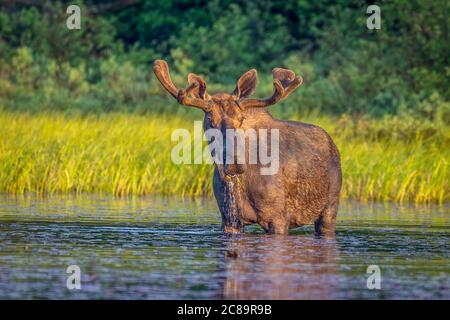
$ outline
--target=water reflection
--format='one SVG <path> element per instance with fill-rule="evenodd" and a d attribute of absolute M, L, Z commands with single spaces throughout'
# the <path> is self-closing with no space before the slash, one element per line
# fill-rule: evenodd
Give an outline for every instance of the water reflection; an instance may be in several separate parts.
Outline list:
<path fill-rule="evenodd" d="M 450 221 L 449 206 L 435 207 L 419 207 L 376 204 L 371 206 L 357 203 L 343 203 L 339 213 L 336 239 L 315 238 L 312 227 L 295 230 L 285 237 L 265 235 L 259 227 L 250 227 L 247 234 L 228 236 L 220 232 L 220 217 L 214 200 L 199 201 L 159 198 L 118 199 L 94 196 L 85 197 L 15 198 L 0 196 L 0 299 L 212 299 L 379 299 L 450 299 Z M 67 290 L 66 285 L 66 267 L 72 264 L 78 264 L 82 271 L 82 290 Z M 382 272 L 382 290 L 367 290 L 367 265 L 378 264 Z"/>
<path fill-rule="evenodd" d="M 335 239 L 317 238 L 311 235 L 273 236 L 236 235 L 226 243 L 225 262 L 225 277 L 223 285 L 223 298 L 228 299 L 332 299 L 336 294 L 336 275 L 338 270 L 339 256 Z"/>

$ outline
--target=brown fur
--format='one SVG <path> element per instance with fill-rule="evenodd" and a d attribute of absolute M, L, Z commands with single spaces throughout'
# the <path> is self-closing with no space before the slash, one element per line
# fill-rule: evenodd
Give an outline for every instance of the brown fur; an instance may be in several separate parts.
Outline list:
<path fill-rule="evenodd" d="M 274 83 L 274 94 L 266 99 L 248 99 L 255 89 L 257 77 L 254 69 L 247 72 L 238 81 L 233 94 L 217 94 L 210 96 L 206 91 L 206 83 L 200 76 L 189 74 L 189 88 L 178 90 L 170 79 L 167 63 L 158 59 L 154 65 L 155 74 L 166 89 L 182 104 L 199 108 L 205 112 L 204 129 L 215 128 L 221 130 L 224 136 L 226 129 L 279 129 L 279 171 L 273 175 L 260 175 L 261 164 L 224 164 L 216 164 L 213 181 L 214 192 L 222 217 L 224 232 L 242 232 L 247 224 L 257 223 L 269 233 L 286 234 L 290 228 L 314 223 L 317 234 L 334 234 L 341 182 L 341 170 L 339 153 L 330 136 L 322 129 L 316 126 L 299 122 L 277 120 L 270 115 L 266 108 L 285 98 L 302 84 L 303 80 L 289 70 L 279 68 L 273 69 Z M 251 137 L 246 137 L 245 141 L 247 148 Z"/>

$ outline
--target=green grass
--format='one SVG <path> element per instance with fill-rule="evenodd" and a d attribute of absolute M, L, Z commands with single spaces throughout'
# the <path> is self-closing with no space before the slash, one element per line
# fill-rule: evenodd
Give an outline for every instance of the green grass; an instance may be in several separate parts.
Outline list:
<path fill-rule="evenodd" d="M 212 165 L 174 165 L 170 159 L 171 149 L 176 144 L 169 139 L 174 128 L 193 128 L 192 121 L 168 115 L 141 116 L 130 114 L 109 114 L 85 116 L 66 116 L 55 113 L 33 115 L 0 111 L 0 192 L 22 194 L 30 192 L 40 194 L 67 193 L 109 193 L 117 196 L 157 194 L 189 196 L 212 195 Z M 414 125 L 411 132 L 395 124 L 399 121 L 372 120 L 362 121 L 355 124 L 345 117 L 338 119 L 312 115 L 301 121 L 320 125 L 331 134 L 341 152 L 343 172 L 343 186 L 342 197 L 363 200 L 377 200 L 424 203 L 436 202 L 441 203 L 449 201 L 449 180 L 448 159 L 450 159 L 448 127 L 432 127 L 422 128 Z"/>

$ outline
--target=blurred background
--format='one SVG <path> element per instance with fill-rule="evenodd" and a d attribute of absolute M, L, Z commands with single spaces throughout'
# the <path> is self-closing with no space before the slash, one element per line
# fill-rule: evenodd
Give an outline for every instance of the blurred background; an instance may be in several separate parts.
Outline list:
<path fill-rule="evenodd" d="M 342 153 L 345 178 L 344 195 L 370 199 L 414 199 L 419 202 L 448 200 L 448 176 L 450 105 L 449 2 L 445 0 L 420 1 L 292 0 L 275 1 L 183 0 L 142 0 L 76 1 L 81 8 L 81 30 L 69 30 L 66 26 L 68 1 L 2 0 L 0 5 L 0 103 L 3 143 L 3 164 L 1 190 L 14 193 L 80 190 L 109 191 L 116 194 L 178 193 L 176 183 L 187 194 L 210 194 L 210 184 L 204 181 L 211 173 L 199 174 L 196 168 L 191 175 L 182 169 L 149 167 L 149 150 L 135 146 L 128 152 L 130 164 L 124 165 L 123 155 L 117 162 L 109 163 L 88 152 L 88 142 L 82 146 L 89 156 L 74 160 L 81 147 L 73 149 L 74 154 L 66 155 L 70 148 L 60 144 L 87 134 L 84 125 L 104 137 L 101 126 L 108 122 L 134 128 L 133 133 L 120 131 L 108 140 L 120 151 L 120 136 L 138 140 L 148 128 L 146 121 L 154 120 L 153 129 L 159 133 L 167 130 L 167 138 L 158 145 L 160 151 L 170 138 L 170 130 L 161 127 L 161 118 L 178 114 L 180 119 L 201 119 L 201 112 L 179 106 L 160 86 L 152 72 L 153 59 L 168 60 L 175 85 L 186 86 L 188 72 L 200 74 L 206 79 L 209 93 L 232 92 L 237 78 L 251 68 L 257 68 L 260 80 L 256 95 L 262 97 L 270 95 L 273 89 L 271 70 L 275 67 L 290 68 L 305 79 L 303 86 L 285 101 L 270 110 L 281 119 L 305 120 L 321 125 L 331 133 Z M 381 30 L 368 30 L 366 7 L 375 3 L 381 7 Z M 169 187 L 159 189 L 144 179 L 146 174 L 156 179 Z M 17 163 L 30 158 L 30 167 L 17 169 Z M 166 123 L 169 128 L 185 126 L 183 122 Z M 25 140 L 31 128 L 36 128 L 33 136 Z M 39 138 L 40 148 L 29 149 Z M 66 133 L 65 137 L 53 135 L 62 131 Z M 50 166 L 52 159 L 59 159 L 55 166 Z M 104 129 L 113 134 L 113 125 Z M 90 162 L 89 170 L 80 164 Z M 41 166 L 35 163 L 43 156 Z M 106 167 L 118 170 L 104 172 Z M 135 179 L 130 182 L 130 170 Z M 195 175 L 205 178 L 197 181 Z"/>

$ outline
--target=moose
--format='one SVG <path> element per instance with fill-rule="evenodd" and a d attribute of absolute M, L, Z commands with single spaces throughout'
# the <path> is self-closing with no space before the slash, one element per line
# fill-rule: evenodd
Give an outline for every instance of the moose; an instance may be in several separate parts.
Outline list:
<path fill-rule="evenodd" d="M 236 84 L 235 90 L 231 94 L 223 93 L 208 95 L 205 81 L 199 76 L 191 72 L 188 76 L 188 88 L 178 89 L 171 80 L 168 65 L 164 60 L 155 60 L 153 70 L 160 83 L 182 105 L 201 109 L 204 113 L 203 130 L 212 128 L 220 130 L 225 136 L 230 129 L 239 130 L 253 129 L 257 131 L 263 129 L 277 129 L 279 134 L 279 168 L 275 174 L 262 175 L 260 171 L 261 163 L 236 162 L 214 163 L 213 189 L 222 218 L 222 229 L 228 233 L 237 233 L 244 232 L 244 226 L 257 223 L 269 234 L 287 235 L 289 229 L 314 223 L 315 231 L 317 235 L 334 235 L 342 180 L 339 151 L 328 133 L 318 126 L 299 122 L 277 120 L 269 113 L 267 108 L 283 100 L 303 83 L 303 79 L 290 70 L 281 68 L 273 68 L 273 94 L 268 98 L 262 99 L 248 98 L 255 92 L 257 81 L 257 73 L 255 69 L 249 70 L 240 77 Z M 247 135 L 244 144 L 249 144 L 254 137 Z M 224 147 L 221 151 L 225 156 L 230 150 Z M 260 142 L 255 142 L 258 147 Z"/>

